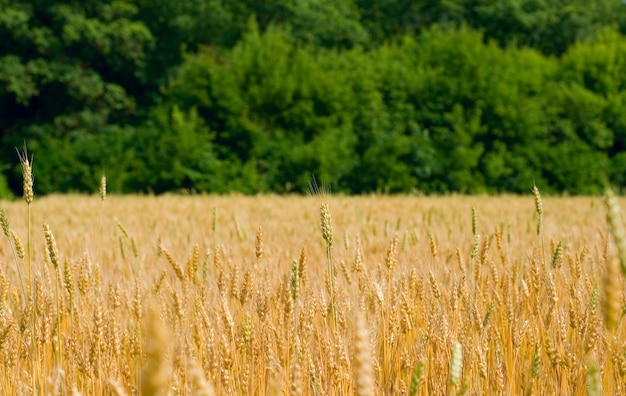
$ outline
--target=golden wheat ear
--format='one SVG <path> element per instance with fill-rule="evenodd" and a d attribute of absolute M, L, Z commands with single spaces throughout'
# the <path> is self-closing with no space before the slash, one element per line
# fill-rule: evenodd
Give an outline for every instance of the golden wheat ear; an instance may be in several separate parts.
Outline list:
<path fill-rule="evenodd" d="M 371 350 L 369 330 L 367 324 L 364 312 L 358 311 L 354 339 L 354 361 L 353 363 L 354 371 L 353 375 L 356 394 L 360 396 L 373 396 L 375 393 L 375 385 L 372 350 Z"/>
<path fill-rule="evenodd" d="M 27 204 L 31 204 L 34 199 L 34 192 L 33 188 L 34 182 L 34 178 L 32 170 L 32 165 L 33 159 L 32 155 L 29 159 L 27 148 L 25 143 L 24 148 L 22 152 L 17 150 L 23 177 L 23 197 Z"/>
<path fill-rule="evenodd" d="M 170 393 L 167 390 L 171 381 L 172 369 L 168 357 L 167 347 L 169 344 L 171 335 L 169 329 L 159 315 L 159 309 L 155 306 L 150 306 L 147 310 L 146 325 L 147 325 L 146 348 L 146 361 L 143 368 L 140 385 L 141 395 L 166 395 Z"/>

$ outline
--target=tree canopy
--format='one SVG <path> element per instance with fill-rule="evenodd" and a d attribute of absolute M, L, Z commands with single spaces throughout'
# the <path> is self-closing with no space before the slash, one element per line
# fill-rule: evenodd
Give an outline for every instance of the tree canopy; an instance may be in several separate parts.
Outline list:
<path fill-rule="evenodd" d="M 21 184 L 15 149 L 25 144 L 34 155 L 37 193 L 96 191 L 101 173 L 106 173 L 110 192 L 161 192 L 187 190 L 213 192 L 305 192 L 313 173 L 338 192 L 355 193 L 379 192 L 464 193 L 527 192 L 535 182 L 547 193 L 598 194 L 607 183 L 626 188 L 626 35 L 626 5 L 620 0 L 581 1 L 547 0 L 432 0 L 421 2 L 402 0 L 362 1 L 284 0 L 254 1 L 192 0 L 183 2 L 136 0 L 53 1 L 49 0 L 0 0 L 0 197 L 18 193 Z"/>

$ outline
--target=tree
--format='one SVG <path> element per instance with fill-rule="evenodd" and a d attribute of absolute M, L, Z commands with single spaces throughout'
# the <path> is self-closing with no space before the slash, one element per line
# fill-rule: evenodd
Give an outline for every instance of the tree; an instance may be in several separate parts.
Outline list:
<path fill-rule="evenodd" d="M 561 55 L 575 42 L 592 37 L 606 27 L 620 22 L 621 15 L 626 11 L 626 4 L 620 0 L 600 0 L 592 2 L 580 0 L 468 0 L 463 2 L 464 14 L 464 21 L 474 28 L 483 30 L 486 38 L 496 40 L 502 45 L 511 45 L 526 46 L 537 49 L 545 54 L 556 55 Z"/>
<path fill-rule="evenodd" d="M 137 115 L 137 98 L 146 79 L 146 55 L 154 43 L 154 37 L 144 24 L 134 19 L 138 10 L 132 2 L 114 1 L 61 2 L 45 0 L 30 1 L 22 0 L 12 1 L 0 0 L 0 77 L 0 138 L 3 144 L 0 149 L 3 158 L 14 158 L 14 147 L 41 138 L 73 139 L 81 133 L 97 134 L 108 125 L 131 120 Z M 55 154 L 37 153 L 42 156 Z"/>

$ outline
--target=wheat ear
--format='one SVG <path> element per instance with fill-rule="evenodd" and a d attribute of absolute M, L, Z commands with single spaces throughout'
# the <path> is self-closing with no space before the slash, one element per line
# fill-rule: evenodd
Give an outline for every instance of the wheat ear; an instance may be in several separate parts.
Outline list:
<path fill-rule="evenodd" d="M 359 311 L 357 314 L 357 318 L 354 345 L 354 373 L 356 393 L 360 396 L 374 396 L 374 371 L 372 363 L 373 358 L 371 350 L 368 327 L 363 313 Z"/>
<path fill-rule="evenodd" d="M 27 298 L 23 277 L 22 271 L 17 257 L 24 257 L 23 247 L 18 235 L 14 231 L 10 229 L 9 223 L 5 213 L 1 207 L 0 210 L 0 224 L 4 234 L 9 240 L 9 242 L 13 255 L 19 278 L 23 296 L 23 302 L 25 305 Z"/>

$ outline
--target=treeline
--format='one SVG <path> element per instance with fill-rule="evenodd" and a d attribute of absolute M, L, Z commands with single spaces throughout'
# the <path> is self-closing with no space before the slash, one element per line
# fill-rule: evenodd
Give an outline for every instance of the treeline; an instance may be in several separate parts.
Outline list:
<path fill-rule="evenodd" d="M 100 175 L 105 172 L 110 192 L 204 191 L 209 192 L 305 192 L 313 174 L 337 192 L 414 192 L 433 193 L 528 192 L 535 183 L 545 192 L 598 193 L 608 184 L 626 187 L 626 6 L 621 0 L 579 1 L 520 0 L 456 0 L 419 2 L 400 0 L 369 2 L 354 0 L 191 1 L 102 1 L 0 0 L 0 197 L 19 193 L 21 183 L 16 151 L 26 144 L 34 159 L 36 193 L 97 191 Z"/>

